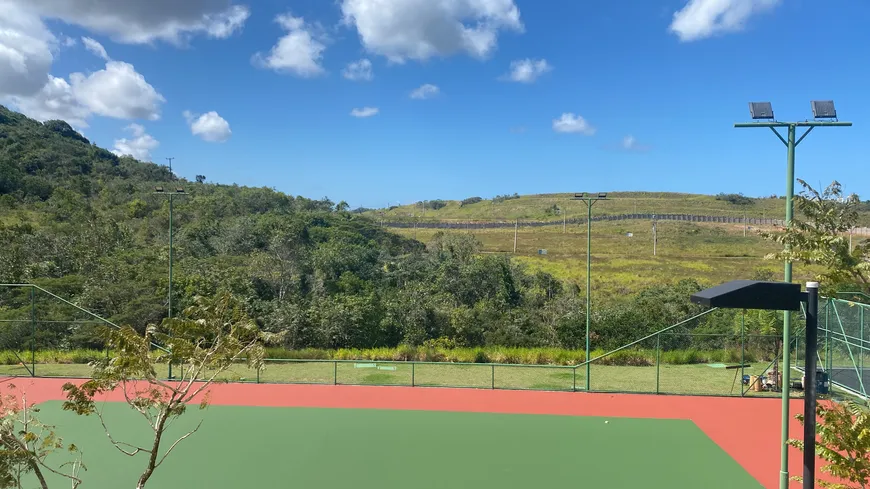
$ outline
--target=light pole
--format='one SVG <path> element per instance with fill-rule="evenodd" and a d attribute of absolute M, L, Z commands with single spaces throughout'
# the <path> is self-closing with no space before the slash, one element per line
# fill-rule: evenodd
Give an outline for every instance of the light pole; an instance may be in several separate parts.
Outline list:
<path fill-rule="evenodd" d="M 169 195 L 169 263 L 168 306 L 168 317 L 172 319 L 172 311 L 173 267 L 174 249 L 173 208 L 173 196 L 186 196 L 185 190 L 181 187 L 176 187 L 175 191 L 167 191 L 162 187 L 155 187 L 155 194 L 164 195 Z"/>
<path fill-rule="evenodd" d="M 785 221 L 786 227 L 790 227 L 793 215 L 794 181 L 795 149 L 815 127 L 838 127 L 851 126 L 852 122 L 838 122 L 833 101 L 811 101 L 814 121 L 785 122 L 776 121 L 770 102 L 749 102 L 751 118 L 757 122 L 733 124 L 735 128 L 744 128 L 755 127 L 770 128 L 787 148 L 787 166 L 786 211 Z M 790 385 L 790 369 L 788 365 L 790 353 L 790 335 L 791 311 L 784 311 L 783 332 L 783 363 L 784 367 L 782 375 L 782 409 L 780 489 L 787 489 L 789 477 L 788 472 L 788 441 Z M 784 268 L 784 281 L 792 282 L 792 266 L 790 261 L 786 260 Z M 799 126 L 807 128 L 800 137 L 796 139 L 796 130 Z M 783 137 L 777 129 L 779 127 L 787 128 L 787 138 Z M 791 248 L 786 244 L 786 252 Z"/>
<path fill-rule="evenodd" d="M 586 284 L 586 334 L 585 353 L 586 373 L 585 388 L 588 393 L 590 387 L 590 332 L 591 310 L 591 231 L 592 207 L 597 200 L 607 200 L 607 193 L 600 193 L 596 196 L 586 193 L 576 193 L 573 200 L 582 200 L 587 206 L 587 251 L 586 255 L 587 261 Z"/>

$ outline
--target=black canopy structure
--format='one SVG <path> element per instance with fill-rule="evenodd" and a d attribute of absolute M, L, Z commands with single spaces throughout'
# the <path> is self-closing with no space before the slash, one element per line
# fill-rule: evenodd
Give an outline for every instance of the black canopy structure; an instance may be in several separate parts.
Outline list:
<path fill-rule="evenodd" d="M 816 369 L 818 310 L 818 294 L 819 284 L 815 282 L 807 282 L 807 291 L 802 293 L 800 285 L 788 282 L 771 282 L 747 280 L 737 280 L 701 291 L 691 296 L 692 302 L 712 307 L 738 309 L 798 311 L 802 302 L 806 302 L 806 349 L 805 353 L 806 369 L 806 382 L 804 400 L 804 458 L 803 485 L 804 489 L 813 489 L 815 481 L 816 393 Z M 788 384 L 786 381 L 783 396 L 783 440 L 788 438 Z M 784 343 L 788 343 L 788 328 L 784 328 L 783 337 Z"/>
<path fill-rule="evenodd" d="M 800 285 L 786 282 L 770 282 L 746 280 L 735 280 L 718 286 L 701 291 L 691 296 L 692 301 L 709 307 L 772 310 L 782 310 L 799 311 L 803 296 Z"/>

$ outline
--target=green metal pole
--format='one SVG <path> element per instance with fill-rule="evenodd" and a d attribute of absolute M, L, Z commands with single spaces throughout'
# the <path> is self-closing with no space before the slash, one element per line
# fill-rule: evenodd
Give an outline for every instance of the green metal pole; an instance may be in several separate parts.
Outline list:
<path fill-rule="evenodd" d="M 173 240 L 174 236 L 173 231 L 173 195 L 170 191 L 169 198 L 169 273 L 168 296 L 168 318 L 172 320 L 172 306 L 173 272 L 173 265 L 174 251 Z M 168 379 L 173 379 L 172 368 L 172 360 L 170 355 L 168 370 Z"/>
<path fill-rule="evenodd" d="M 172 291 L 173 281 L 172 277 L 173 273 L 173 203 L 173 196 L 171 192 L 169 195 L 169 283 L 168 287 L 169 291 L 168 298 L 168 317 L 172 319 Z"/>
<path fill-rule="evenodd" d="M 660 394 L 660 352 L 661 348 L 660 343 L 661 334 L 656 336 L 657 343 L 656 346 L 656 394 Z"/>
<path fill-rule="evenodd" d="M 412 372 L 411 385 L 413 388 L 415 385 L 415 362 L 412 362 L 411 364 L 412 368 Z"/>
<path fill-rule="evenodd" d="M 35 297 L 35 291 L 34 287 L 31 287 L 31 322 L 32 326 L 31 345 L 31 373 L 35 378 L 35 346 L 36 326 Z"/>
<path fill-rule="evenodd" d="M 861 370 L 863 373 L 864 365 L 864 359 L 866 351 L 865 348 L 866 348 L 864 334 L 864 308 L 862 305 L 859 310 L 860 312 L 860 340 L 859 344 L 861 348 L 859 349 L 860 354 L 859 361 Z M 866 391 L 864 394 L 866 395 Z"/>
<path fill-rule="evenodd" d="M 585 351 L 586 373 L 585 387 L 587 392 L 590 390 L 590 380 L 591 366 L 589 362 L 590 356 L 590 334 L 591 312 L 591 228 L 592 206 L 592 201 L 591 199 L 587 201 L 587 256 L 586 287 L 586 346 Z"/>
<path fill-rule="evenodd" d="M 789 480 L 788 467 L 788 444 L 789 434 L 790 370 L 789 364 L 790 356 L 790 339 L 791 311 L 784 311 L 783 332 L 783 352 L 782 393 L 781 446 L 780 489 L 788 489 Z M 788 126 L 787 153 L 786 221 L 786 228 L 791 226 L 793 214 L 795 154 L 795 139 L 796 127 L 793 123 Z M 792 263 L 787 260 L 784 267 L 784 281 L 788 283 L 792 282 Z M 790 249 L 790 245 L 786 245 L 786 252 Z"/>
<path fill-rule="evenodd" d="M 746 341 L 745 330 L 745 309 L 741 313 L 741 397 L 745 396 L 745 392 L 742 387 L 742 383 L 745 373 L 745 345 Z"/>

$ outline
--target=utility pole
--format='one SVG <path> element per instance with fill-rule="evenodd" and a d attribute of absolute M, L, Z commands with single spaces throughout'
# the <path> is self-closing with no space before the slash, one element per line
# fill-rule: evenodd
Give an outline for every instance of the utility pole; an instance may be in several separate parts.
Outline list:
<path fill-rule="evenodd" d="M 513 252 L 515 255 L 517 251 L 518 231 L 518 218 L 515 222 L 515 228 L 514 241 Z"/>
<path fill-rule="evenodd" d="M 746 215 L 744 212 L 743 219 L 743 233 L 744 239 L 747 235 L 747 228 L 746 219 Z"/>
<path fill-rule="evenodd" d="M 562 211 L 563 217 L 563 233 L 564 235 L 567 231 L 566 228 L 566 221 L 567 209 L 566 209 Z"/>
<path fill-rule="evenodd" d="M 838 122 L 833 101 L 813 101 L 811 104 L 815 121 L 784 122 L 776 121 L 771 104 L 767 102 L 753 102 L 749 104 L 751 118 L 757 122 L 733 124 L 735 128 L 769 128 L 787 148 L 786 197 L 785 228 L 791 228 L 793 215 L 795 154 L 796 148 L 815 127 L 845 127 L 852 126 L 852 122 Z M 780 453 L 779 489 L 788 489 L 789 482 L 788 465 L 788 446 L 790 417 L 789 412 L 790 390 L 790 343 L 791 311 L 784 311 L 783 330 L 783 357 L 782 403 Z M 786 261 L 784 265 L 784 282 L 792 283 L 792 262 Z M 796 135 L 796 127 L 806 127 L 805 131 L 798 139 Z M 787 139 L 781 135 L 777 128 L 787 128 Z M 789 250 L 790 246 L 786 244 L 785 251 Z M 823 122 L 817 119 L 828 119 Z"/>
<path fill-rule="evenodd" d="M 585 313 L 586 319 L 586 334 L 585 355 L 586 373 L 585 388 L 587 392 L 590 390 L 590 336 L 591 314 L 591 231 L 592 207 L 597 200 L 607 200 L 607 193 L 599 193 L 596 198 L 590 194 L 584 193 L 579 193 L 575 195 L 573 200 L 582 200 L 587 206 L 587 251 L 586 255 L 587 261 L 586 286 L 586 309 Z"/>
<path fill-rule="evenodd" d="M 656 217 L 657 216 L 653 215 L 653 227 L 652 225 L 653 233 L 653 255 L 656 256 L 657 254 L 657 222 Z"/>

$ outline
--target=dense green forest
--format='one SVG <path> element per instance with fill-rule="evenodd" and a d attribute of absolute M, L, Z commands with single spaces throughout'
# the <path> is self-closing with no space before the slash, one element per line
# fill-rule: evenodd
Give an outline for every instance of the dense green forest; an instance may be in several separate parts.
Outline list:
<path fill-rule="evenodd" d="M 552 346 L 576 349 L 585 341 L 584 294 L 576 284 L 563 283 L 544 272 L 531 273 L 504 255 L 479 253 L 479 243 L 469 234 L 437 235 L 426 244 L 387 232 L 367 217 L 349 211 L 346 204 L 290 196 L 268 188 L 251 188 L 178 179 L 166 167 L 118 156 L 92 144 L 63 121 L 37 122 L 0 106 L 0 283 L 35 283 L 113 321 L 140 329 L 167 316 L 169 237 L 169 203 L 166 195 L 155 193 L 155 187 L 184 188 L 186 196 L 174 198 L 174 311 L 180 311 L 198 295 L 211 295 L 226 289 L 245 302 L 250 315 L 265 329 L 286 332 L 286 348 L 358 348 L 420 344 L 440 338 L 458 346 Z M 701 311 L 687 300 L 702 285 L 690 280 L 639 291 L 633 296 L 597 299 L 592 319 L 594 347 L 603 348 L 620 345 Z M 47 347 L 93 347 L 96 340 L 63 327 L 40 341 Z M 22 291 L 4 289 L 0 291 L 0 319 L 18 317 L 30 306 Z M 709 331 L 734 333 L 734 317 L 719 316 L 699 326 Z"/>

